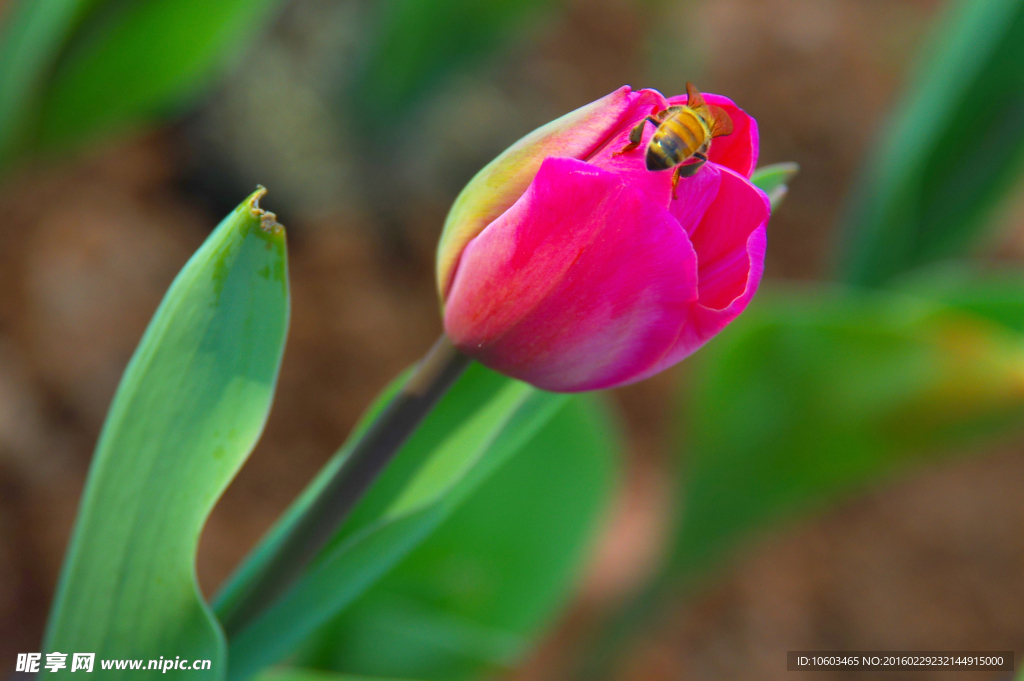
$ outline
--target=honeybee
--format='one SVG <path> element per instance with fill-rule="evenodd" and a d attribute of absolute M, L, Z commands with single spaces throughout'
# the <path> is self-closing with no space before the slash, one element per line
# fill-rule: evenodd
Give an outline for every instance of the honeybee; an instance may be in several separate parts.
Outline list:
<path fill-rule="evenodd" d="M 648 121 L 658 127 L 646 148 L 646 167 L 650 172 L 674 168 L 672 179 L 672 189 L 673 199 L 677 198 L 676 189 L 680 177 L 692 177 L 708 159 L 707 155 L 713 138 L 730 134 L 733 130 L 733 123 L 727 112 L 717 106 L 707 104 L 700 93 L 692 83 L 687 82 L 686 89 L 688 100 L 686 105 L 675 105 L 654 113 L 641 121 L 630 131 L 628 144 L 613 155 L 617 156 L 636 149 L 640 144 L 645 126 Z M 686 162 L 695 159 L 691 164 Z"/>

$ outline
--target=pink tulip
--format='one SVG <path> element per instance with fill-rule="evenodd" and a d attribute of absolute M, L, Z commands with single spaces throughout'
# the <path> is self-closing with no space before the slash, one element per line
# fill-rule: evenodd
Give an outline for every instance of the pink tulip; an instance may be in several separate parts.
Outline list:
<path fill-rule="evenodd" d="M 759 154 L 756 121 L 725 97 L 707 94 L 705 100 L 724 109 L 734 121 L 733 133 L 713 140 L 708 161 L 694 176 L 680 179 L 676 200 L 672 198 L 671 171 L 648 171 L 645 166 L 645 148 L 656 128 L 648 123 L 639 148 L 614 157 L 628 142 L 629 132 L 642 118 L 673 104 L 685 104 L 686 96 L 666 98 L 655 90 L 622 88 L 529 134 L 485 167 L 463 190 L 449 214 L 439 246 L 437 275 L 446 332 L 460 350 L 493 369 L 547 390 L 569 392 L 608 388 L 636 382 L 670 367 L 697 350 L 738 315 L 753 297 L 762 275 L 770 207 L 767 195 L 749 182 Z"/>

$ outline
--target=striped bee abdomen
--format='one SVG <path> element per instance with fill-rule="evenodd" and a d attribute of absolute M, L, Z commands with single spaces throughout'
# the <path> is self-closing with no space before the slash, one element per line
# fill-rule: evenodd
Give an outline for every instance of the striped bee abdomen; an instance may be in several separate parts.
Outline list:
<path fill-rule="evenodd" d="M 691 109 L 684 107 L 661 123 L 648 145 L 646 159 L 647 170 L 662 170 L 671 168 L 685 161 L 704 146 L 710 137 L 710 132 L 705 125 Z"/>

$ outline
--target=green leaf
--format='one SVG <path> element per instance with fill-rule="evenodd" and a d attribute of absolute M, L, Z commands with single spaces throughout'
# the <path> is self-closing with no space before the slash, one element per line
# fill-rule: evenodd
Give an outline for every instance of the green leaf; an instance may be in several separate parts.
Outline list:
<path fill-rule="evenodd" d="M 453 681 L 507 673 L 564 602 L 585 559 L 613 488 L 617 440 L 608 413 L 594 397 L 574 397 L 510 460 L 483 484 L 422 544 L 314 638 L 297 660 L 301 665 L 374 675 Z"/>
<path fill-rule="evenodd" d="M 135 2 L 105 2 L 87 16 L 66 45 L 48 81 L 38 111 L 34 143 L 43 148 L 66 147 L 97 135 L 143 124 L 152 118 L 173 113 L 217 77 L 255 36 L 278 5 L 280 0 L 144 0 Z"/>
<path fill-rule="evenodd" d="M 999 269 L 988 267 L 983 270 L 960 263 L 949 263 L 936 267 L 924 268 L 913 276 L 901 279 L 899 290 L 909 295 L 939 302 L 976 315 L 997 323 L 1017 333 L 1024 334 L 1024 274 L 1020 269 Z"/>
<path fill-rule="evenodd" d="M 84 13 L 94 4 L 96 0 L 50 0 L 43 2 L 32 0 L 21 0 L 6 8 L 0 33 L 0 170 L 6 169 L 12 157 L 19 151 L 50 72 L 59 55 L 66 38 Z"/>
<path fill-rule="evenodd" d="M 297 585 L 230 642 L 229 679 L 242 679 L 279 659 L 359 596 L 434 530 L 481 483 L 506 460 L 517 452 L 568 398 L 563 395 L 545 393 L 475 365 L 468 370 L 413 435 Z M 317 478 L 226 586 L 214 605 L 219 612 L 229 608 L 297 517 L 347 454 L 351 440 Z"/>
<path fill-rule="evenodd" d="M 226 669 L 225 644 L 218 625 L 201 596 L 195 575 L 195 557 L 200 532 L 214 503 L 250 453 L 264 425 L 273 396 L 287 328 L 289 305 L 284 231 L 269 215 L 258 208 L 259 190 L 222 222 L 175 279 L 144 335 L 121 381 L 98 443 L 49 622 L 44 651 L 93 652 L 104 658 L 153 659 L 169 655 L 213 660 L 213 670 L 203 675 L 193 671 L 169 672 L 189 678 L 220 678 Z"/>
<path fill-rule="evenodd" d="M 810 511 L 929 456 L 973 450 L 1021 430 L 1024 420 L 1024 339 L 1019 332 L 970 310 L 923 297 L 926 288 L 918 286 L 913 293 L 865 294 L 837 289 L 764 298 L 703 354 L 684 412 L 691 436 L 677 445 L 684 467 L 682 519 L 672 559 L 672 571 L 679 577 L 693 577 L 710 566 L 753 531 L 796 513 Z M 1020 287 L 1014 293 L 1020 308 Z"/>
<path fill-rule="evenodd" d="M 961 254 L 976 243 L 995 205 L 1017 181 L 1024 162 L 1024 70 L 1018 66 L 1024 61 L 1024 0 L 960 0 L 953 7 L 934 37 L 930 56 L 864 172 L 847 225 L 848 240 L 842 255 L 845 278 L 852 283 L 876 286 L 915 266 Z"/>
<path fill-rule="evenodd" d="M 798 163 L 786 162 L 762 167 L 757 169 L 753 174 L 750 179 L 753 184 L 763 190 L 769 197 L 773 211 L 780 205 L 788 192 L 788 184 L 798 173 L 800 169 Z"/>
<path fill-rule="evenodd" d="M 255 677 L 255 681 L 400 681 L 395 679 L 385 679 L 345 675 L 317 670 L 292 667 L 278 667 L 264 671 Z"/>

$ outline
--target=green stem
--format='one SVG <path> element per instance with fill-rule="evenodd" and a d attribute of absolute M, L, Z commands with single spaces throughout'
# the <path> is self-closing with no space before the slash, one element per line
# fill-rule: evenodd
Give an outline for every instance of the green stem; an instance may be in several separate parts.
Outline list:
<path fill-rule="evenodd" d="M 284 540 L 279 543 L 259 573 L 242 593 L 219 616 L 226 634 L 230 639 L 250 624 L 294 583 L 313 559 L 328 542 L 358 502 L 408 438 L 468 366 L 471 360 L 456 349 L 446 335 L 442 335 L 418 365 L 406 383 L 363 434 L 339 469 L 321 490 L 306 512 Z"/>

